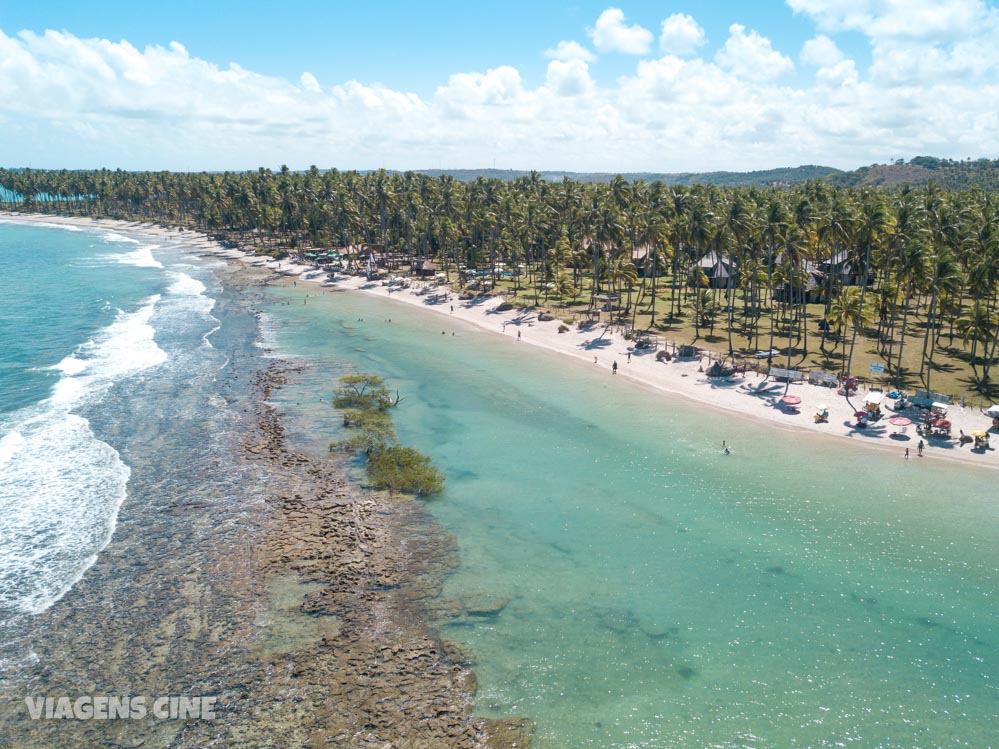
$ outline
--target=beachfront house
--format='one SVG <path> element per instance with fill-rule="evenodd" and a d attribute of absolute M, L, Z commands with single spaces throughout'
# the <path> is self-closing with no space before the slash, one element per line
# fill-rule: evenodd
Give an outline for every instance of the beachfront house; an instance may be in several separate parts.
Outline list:
<path fill-rule="evenodd" d="M 650 244 L 643 244 L 633 249 L 631 253 L 631 260 L 639 276 L 652 278 L 654 269 L 651 260 L 652 254 Z M 660 276 L 664 275 L 664 269 L 662 266 L 662 261 L 660 258 L 660 267 L 658 271 L 655 275 Z"/>
<path fill-rule="evenodd" d="M 693 265 L 690 271 L 690 281 L 694 282 L 699 271 L 703 272 L 711 288 L 732 288 L 736 285 L 737 263 L 730 256 L 712 251 L 705 255 Z"/>
<path fill-rule="evenodd" d="M 412 267 L 412 272 L 421 277 L 434 276 L 438 273 L 438 268 L 437 264 L 427 259 L 417 260 Z"/>
<path fill-rule="evenodd" d="M 833 284 L 840 286 L 854 286 L 861 285 L 862 276 L 861 269 L 855 266 L 849 257 L 849 253 L 844 249 L 829 258 L 819 263 L 817 269 L 827 279 L 829 273 L 833 274 Z"/>
<path fill-rule="evenodd" d="M 783 283 L 775 287 L 773 294 L 774 301 L 782 303 L 792 303 L 799 304 L 803 301 L 809 304 L 822 303 L 825 290 L 825 276 L 816 265 L 804 259 L 801 263 L 803 273 L 794 281 L 793 289 L 789 283 Z"/>

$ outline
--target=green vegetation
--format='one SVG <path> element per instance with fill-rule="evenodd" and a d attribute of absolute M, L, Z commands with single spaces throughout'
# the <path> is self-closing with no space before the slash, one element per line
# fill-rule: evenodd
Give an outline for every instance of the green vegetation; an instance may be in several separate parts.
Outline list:
<path fill-rule="evenodd" d="M 431 495 L 439 492 L 443 489 L 444 477 L 442 472 L 431 465 L 430 458 L 411 448 L 395 445 L 374 451 L 370 456 L 367 467 L 369 478 L 376 487 L 421 495 Z"/>
<path fill-rule="evenodd" d="M 876 164 L 849 172 L 841 172 L 830 176 L 831 184 L 842 187 L 876 187 L 923 186 L 930 184 L 949 190 L 983 189 L 993 191 L 999 189 L 999 160 L 980 159 L 960 161 L 923 156 L 913 158 L 908 163 L 901 160 L 888 164 Z"/>
<path fill-rule="evenodd" d="M 359 412 L 373 411 L 384 412 L 396 404 L 379 377 L 370 375 L 351 375 L 340 378 L 340 386 L 334 395 L 333 405 L 337 408 L 344 409 L 353 409 Z M 345 413 L 345 425 L 347 425 L 347 417 Z"/>
<path fill-rule="evenodd" d="M 369 375 L 352 375 L 343 377 L 333 399 L 334 407 L 343 409 L 344 425 L 356 431 L 350 437 L 330 445 L 330 450 L 363 453 L 367 458 L 366 469 L 373 487 L 425 496 L 441 492 L 446 476 L 430 464 L 430 459 L 413 449 L 395 444 L 396 437 L 388 410 L 399 403 L 399 396 L 393 400 L 380 377 Z"/>
<path fill-rule="evenodd" d="M 674 186 L 616 177 L 607 182 L 547 181 L 535 172 L 505 180 L 477 178 L 469 182 L 417 174 L 268 171 L 217 174 L 0 171 L 0 184 L 29 198 L 6 206 L 23 211 L 39 207 L 34 195 L 72 195 L 76 199 L 45 203 L 45 211 L 185 225 L 247 249 L 277 255 L 312 247 L 337 247 L 355 259 L 373 249 L 393 272 L 429 259 L 463 295 L 502 294 L 510 305 L 544 307 L 538 315 L 649 331 L 672 343 L 698 343 L 735 359 L 777 348 L 779 365 L 866 375 L 874 362 L 886 365 L 880 384 L 932 389 L 960 398 L 973 389 L 981 399 L 999 396 L 992 374 L 999 340 L 999 202 L 992 192 L 965 188 L 975 178 L 990 186 L 999 162 L 952 162 L 924 157 L 889 167 L 929 181 L 920 188 L 835 187 L 828 179 L 785 187 Z"/>
<path fill-rule="evenodd" d="M 730 172 L 722 171 L 703 173 L 653 173 L 649 172 L 627 173 L 619 175 L 629 182 L 660 182 L 666 185 L 678 185 L 711 184 L 719 186 L 744 187 L 765 187 L 775 184 L 797 184 L 841 174 L 840 170 L 822 166 L 809 165 L 804 166 L 745 172 Z M 486 169 L 467 169 L 463 170 L 418 170 L 417 173 L 436 178 L 447 176 L 462 182 L 472 182 L 478 179 L 513 181 L 531 176 L 531 172 L 518 170 Z M 578 182 L 611 183 L 617 175 L 610 173 L 583 173 L 560 171 L 556 172 L 541 172 L 540 177 L 549 182 L 556 182 L 568 178 Z"/>

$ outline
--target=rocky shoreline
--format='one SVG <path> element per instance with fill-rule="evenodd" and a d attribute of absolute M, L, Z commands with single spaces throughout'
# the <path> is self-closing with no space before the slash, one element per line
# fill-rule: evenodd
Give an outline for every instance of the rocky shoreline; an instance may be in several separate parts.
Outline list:
<path fill-rule="evenodd" d="M 83 579 L 54 607 L 4 631 L 26 656 L 0 678 L 0 747 L 328 747 L 497 748 L 530 746 L 530 721 L 484 719 L 473 714 L 473 659 L 456 644 L 438 639 L 428 626 L 434 612 L 449 605 L 438 600 L 442 582 L 456 563 L 456 545 L 419 501 L 356 487 L 334 455 L 309 456 L 289 447 L 281 415 L 267 402 L 297 369 L 289 362 L 273 361 L 262 369 L 259 355 L 237 345 L 227 350 L 232 360 L 218 386 L 226 408 L 205 407 L 194 421 L 178 420 L 169 411 L 140 435 L 116 437 L 113 423 L 108 438 L 128 445 L 134 467 L 129 497 L 112 540 Z M 216 695 L 215 720 L 30 720 L 23 698 L 66 695 Z M 246 320 L 235 337 L 252 335 L 243 288 L 260 280 L 241 275 L 225 280 L 237 290 L 219 303 L 245 310 L 228 320 Z M 195 446 L 178 461 L 173 448 L 178 442 Z"/>
<path fill-rule="evenodd" d="M 438 594 L 442 578 L 456 561 L 453 541 L 434 527 L 433 521 L 417 501 L 353 488 L 332 459 L 325 463 L 288 449 L 279 414 L 267 403 L 273 390 L 285 383 L 288 365 L 275 364 L 257 376 L 261 400 L 256 433 L 246 441 L 247 459 L 265 461 L 270 471 L 277 472 L 281 489 L 268 503 L 274 516 L 257 560 L 266 581 L 291 582 L 305 592 L 294 616 L 328 623 L 315 629 L 316 640 L 292 653 L 275 653 L 268 666 L 269 682 L 265 688 L 275 702 L 298 706 L 289 712 L 301 719 L 290 721 L 282 738 L 297 745 L 346 746 L 478 747 L 488 744 L 491 733 L 488 722 L 472 718 L 469 686 L 474 683 L 473 673 L 427 632 L 421 614 L 423 604 Z"/>
<path fill-rule="evenodd" d="M 455 541 L 444 532 L 417 500 L 352 487 L 335 459 L 319 460 L 289 449 L 280 415 L 268 403 L 274 390 L 285 384 L 292 365 L 277 362 L 256 376 L 260 395 L 256 434 L 245 440 L 246 458 L 266 462 L 270 470 L 281 474 L 281 491 L 268 501 L 274 517 L 258 559 L 266 580 L 306 591 L 292 618 L 305 617 L 319 623 L 312 642 L 292 653 L 282 653 L 269 664 L 268 703 L 295 704 L 298 719 L 287 726 L 286 741 L 312 746 L 505 747 L 529 747 L 533 725 L 525 719 L 480 719 L 471 714 L 476 682 L 472 658 L 457 643 L 433 637 L 427 626 L 427 615 L 451 604 L 438 598 L 444 578 L 457 562 Z M 484 615 L 494 614 L 497 603 L 465 602 L 470 613 Z"/>

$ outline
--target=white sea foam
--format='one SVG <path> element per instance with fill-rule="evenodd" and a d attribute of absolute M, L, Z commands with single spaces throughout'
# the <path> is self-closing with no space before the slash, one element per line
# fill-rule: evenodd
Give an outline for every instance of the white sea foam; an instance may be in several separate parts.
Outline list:
<path fill-rule="evenodd" d="M 95 437 L 87 420 L 73 411 L 85 405 L 99 401 L 116 381 L 163 363 L 168 356 L 156 343 L 150 321 L 161 298 L 155 294 L 132 313 L 119 312 L 115 321 L 54 367 L 63 373 L 49 398 L 11 416 L 7 433 L 0 437 L 0 609 L 13 607 L 27 613 L 38 613 L 59 599 L 83 574 L 111 538 L 119 507 L 124 499 L 130 470 L 113 448 Z"/>
<path fill-rule="evenodd" d="M 103 235 L 101 238 L 108 242 L 140 244 L 140 241 L 130 237 L 114 232 L 110 232 Z"/>
<path fill-rule="evenodd" d="M 168 292 L 175 295 L 197 296 L 203 295 L 206 290 L 206 286 L 200 281 L 182 272 L 172 272 L 171 275 L 175 280 L 168 288 Z"/>
<path fill-rule="evenodd" d="M 217 301 L 206 294 L 207 288 L 201 281 L 175 269 L 181 267 L 193 267 L 183 264 L 177 264 L 171 267 L 170 274 L 174 281 L 167 288 L 168 296 L 163 300 L 170 303 L 169 309 L 184 314 L 190 311 L 198 313 L 214 325 L 201 335 L 203 347 L 209 349 L 214 348 L 209 338 L 222 327 L 219 320 L 211 314 Z"/>
<path fill-rule="evenodd" d="M 38 613 L 59 599 L 82 575 L 110 539 L 118 510 L 125 497 L 130 471 L 113 448 L 94 436 L 86 419 L 54 408 L 38 415 L 20 426 L 21 441 L 0 474 L 0 607 L 12 606 L 27 613 Z"/>
<path fill-rule="evenodd" d="M 12 430 L 7 434 L 0 438 L 0 469 L 16 455 L 24 444 L 25 440 L 22 434 L 16 430 Z"/>
<path fill-rule="evenodd" d="M 0 223 L 7 224 L 31 225 L 34 226 L 59 229 L 72 232 L 81 232 L 82 228 L 69 224 L 65 224 L 50 222 L 38 221 L 27 219 L 20 220 L 16 219 L 0 219 Z"/>
<path fill-rule="evenodd" d="M 299 358 L 299 356 L 291 352 L 283 351 L 279 354 L 274 352 L 279 348 L 278 339 L 279 325 L 275 319 L 266 313 L 260 313 L 258 320 L 259 340 L 254 342 L 254 346 L 264 351 L 263 358 Z"/>
<path fill-rule="evenodd" d="M 70 355 L 54 366 L 51 369 L 59 370 L 68 375 L 74 375 L 82 373 L 87 367 L 87 363 L 73 355 Z"/>
<path fill-rule="evenodd" d="M 152 254 L 152 250 L 157 248 L 157 245 L 143 245 L 130 252 L 112 256 L 113 260 L 119 263 L 141 267 L 163 269 L 162 263 L 155 259 Z"/>

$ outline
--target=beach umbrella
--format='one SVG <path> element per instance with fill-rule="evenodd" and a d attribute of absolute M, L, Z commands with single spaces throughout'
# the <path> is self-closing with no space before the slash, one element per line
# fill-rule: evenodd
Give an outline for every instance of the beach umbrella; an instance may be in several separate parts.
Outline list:
<path fill-rule="evenodd" d="M 971 434 L 973 437 L 980 438 L 988 437 L 987 432 L 978 430 L 980 431 L 973 431 Z"/>
<path fill-rule="evenodd" d="M 950 428 L 952 424 L 949 420 L 943 419 L 936 419 L 934 425 L 940 428 Z"/>
<path fill-rule="evenodd" d="M 799 396 L 791 395 L 786 395 L 781 398 L 783 403 L 793 406 L 801 403 L 801 399 Z"/>
<path fill-rule="evenodd" d="M 891 425 L 902 427 L 910 425 L 913 422 L 910 418 L 902 416 L 898 416 L 890 419 L 889 422 Z"/>
<path fill-rule="evenodd" d="M 854 417 L 858 419 L 862 418 L 867 416 L 867 413 L 863 411 L 857 411 L 854 413 Z"/>

